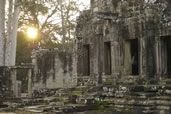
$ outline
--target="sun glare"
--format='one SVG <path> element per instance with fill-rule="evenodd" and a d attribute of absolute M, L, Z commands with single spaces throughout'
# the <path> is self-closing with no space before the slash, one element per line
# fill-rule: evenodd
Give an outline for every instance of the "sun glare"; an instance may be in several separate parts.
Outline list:
<path fill-rule="evenodd" d="M 29 27 L 27 30 L 27 34 L 30 39 L 34 39 L 37 38 L 38 34 L 38 29 L 33 27 Z"/>

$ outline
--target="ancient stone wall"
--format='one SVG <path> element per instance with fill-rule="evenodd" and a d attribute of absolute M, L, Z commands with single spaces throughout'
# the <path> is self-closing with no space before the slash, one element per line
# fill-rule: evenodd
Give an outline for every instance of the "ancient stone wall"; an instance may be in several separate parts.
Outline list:
<path fill-rule="evenodd" d="M 140 79 L 144 78 L 145 79 L 154 78 L 156 79 L 167 78 L 169 68 L 168 64 L 170 64 L 168 61 L 170 48 L 167 46 L 165 39 L 171 36 L 170 27 L 171 29 L 169 17 L 170 19 L 169 11 L 170 3 L 167 1 L 157 1 L 149 2 L 141 0 L 137 1 L 131 0 L 125 1 L 127 0 L 106 0 L 108 1 L 100 0 L 92 0 L 90 10 L 84 11 L 81 13 L 77 21 L 77 36 L 75 50 L 75 67 L 78 80 L 78 84 L 82 79 L 85 84 L 88 80 L 90 84 L 95 84 L 103 82 L 109 78 L 114 81 L 123 80 L 131 77 L 131 78 L 135 79 L 139 78 Z M 85 71 L 88 67 L 89 70 Z M 87 60 L 87 62 L 84 61 Z"/>
<path fill-rule="evenodd" d="M 12 91 L 11 87 L 12 83 L 11 85 L 10 74 L 10 69 L 7 67 L 1 66 L 0 69 L 0 105 L 2 103 L 4 99 L 10 96 L 12 96 Z"/>
<path fill-rule="evenodd" d="M 110 94 L 106 94 L 103 90 L 101 93 L 103 99 L 105 95 L 105 100 L 100 100 L 104 103 L 103 106 L 107 103 L 110 108 L 117 110 L 121 108 L 121 111 L 127 107 L 131 110 L 139 109 L 146 113 L 152 112 L 155 114 L 167 114 L 170 109 L 169 100 L 170 98 L 167 93 L 159 93 L 165 91 L 170 92 L 166 87 L 170 87 L 171 69 L 171 29 L 170 2 L 166 0 L 155 0 L 151 1 L 139 0 L 91 0 L 91 8 L 88 10 L 81 13 L 77 20 L 77 25 L 76 32 L 77 37 L 75 42 L 74 55 L 74 73 L 76 76 L 78 85 L 90 85 L 88 86 L 97 85 L 104 88 L 106 86 L 111 88 L 107 90 Z M 123 89 L 123 93 L 119 90 L 109 87 L 118 87 Z M 158 86 L 161 90 L 154 91 Z M 112 96 L 112 91 L 116 94 Z M 166 96 L 168 100 L 165 100 Z M 151 93 L 153 94 L 151 98 Z"/>
<path fill-rule="evenodd" d="M 67 52 L 63 51 L 59 51 L 54 49 L 52 50 L 44 49 L 46 50 L 41 50 L 35 51 L 32 58 L 33 58 L 33 63 L 35 66 L 34 70 L 33 83 L 33 90 L 45 88 L 46 89 L 51 89 L 67 87 L 71 87 L 72 85 L 72 53 Z"/>

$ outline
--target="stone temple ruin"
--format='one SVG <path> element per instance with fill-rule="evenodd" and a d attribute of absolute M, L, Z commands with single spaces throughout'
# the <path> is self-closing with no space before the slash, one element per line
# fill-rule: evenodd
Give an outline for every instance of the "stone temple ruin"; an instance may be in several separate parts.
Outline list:
<path fill-rule="evenodd" d="M 170 1 L 164 0 L 156 0 L 150 3 L 148 3 L 143 0 L 91 0 L 91 6 L 90 10 L 83 11 L 77 21 L 78 22 L 77 29 L 77 35 L 75 51 L 76 72 L 73 73 L 78 77 L 78 80 L 83 80 L 84 83 L 87 79 L 91 83 L 102 83 L 106 80 L 111 80 L 114 82 L 125 82 L 129 79 L 137 80 L 141 79 L 148 80 L 152 79 L 161 80 L 169 79 L 171 74 L 171 61 L 170 63 L 171 56 L 170 37 L 171 33 L 170 18 Z"/>
<path fill-rule="evenodd" d="M 32 59 L 34 67 L 33 85 L 33 90 L 38 90 L 44 88 L 50 89 L 59 88 L 68 88 L 73 86 L 74 85 L 72 82 L 72 54 L 71 52 L 61 51 L 54 49 L 49 50 L 47 49 L 41 49 L 34 52 L 33 51 Z"/>
<path fill-rule="evenodd" d="M 77 19 L 76 35 L 76 39 L 74 42 L 74 48 L 73 52 L 61 51 L 54 49 L 49 50 L 45 49 L 42 49 L 34 51 L 32 57 L 32 66 L 1 68 L 5 70 L 0 75 L 3 79 L 3 75 L 9 75 L 11 81 L 5 83 L 17 98 L 19 95 L 19 87 L 20 83 L 16 81 L 16 69 L 24 68 L 28 70 L 28 96 L 32 98 L 37 97 L 36 93 L 43 94 L 38 90 L 47 89 L 55 91 L 54 94 L 61 94 L 66 95 L 69 100 L 71 98 L 74 103 L 88 105 L 97 103 L 99 107 L 103 107 L 104 111 L 106 109 L 131 112 L 135 111 L 139 114 L 149 113 L 150 114 L 169 114 L 171 111 L 171 84 L 171 46 L 168 44 L 171 44 L 171 4 L 169 0 L 155 0 L 151 1 L 139 0 L 91 0 L 91 6 L 89 10 L 83 11 Z M 63 93 L 59 92 L 58 88 L 64 88 Z M 77 109 L 70 107 L 68 110 L 72 111 Z M 70 104 L 66 100 L 64 104 Z M 89 110 L 87 109 L 82 109 L 82 111 Z"/>

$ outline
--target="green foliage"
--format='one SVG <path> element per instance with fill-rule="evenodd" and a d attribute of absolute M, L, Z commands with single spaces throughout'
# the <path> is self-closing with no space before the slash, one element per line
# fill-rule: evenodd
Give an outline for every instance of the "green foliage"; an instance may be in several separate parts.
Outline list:
<path fill-rule="evenodd" d="M 103 101 L 96 101 L 96 105 L 98 106 L 98 111 L 101 112 L 109 112 L 111 111 L 107 108 L 109 104 L 107 102 Z"/>
<path fill-rule="evenodd" d="M 45 3 L 45 1 L 41 1 L 41 3 L 37 1 L 33 0 L 26 0 L 22 2 L 22 4 L 23 8 L 22 6 L 23 10 L 24 10 L 31 14 L 31 15 L 35 15 L 33 14 L 37 12 L 35 12 L 36 10 L 39 11 L 39 14 L 40 12 L 43 16 L 44 15 L 48 13 L 48 8 L 44 5 Z"/>
<path fill-rule="evenodd" d="M 79 4 L 74 0 L 35 0 L 26 0 L 22 2 L 22 11 L 19 23 L 19 27 L 21 31 L 24 30 L 27 25 L 29 25 L 36 26 L 39 30 L 40 35 L 39 36 L 39 44 L 44 48 L 48 48 L 57 47 L 54 44 L 62 44 L 62 48 L 72 48 L 71 44 L 73 39 L 75 38 L 75 25 L 76 27 L 75 17 L 79 12 Z M 51 46 L 49 45 L 52 44 Z"/>
<path fill-rule="evenodd" d="M 17 47 L 17 61 L 16 59 L 17 64 L 26 63 L 31 62 L 31 52 L 33 48 L 37 48 L 39 47 L 51 49 L 49 48 L 57 48 L 60 50 L 72 50 L 73 46 L 73 41 L 75 37 L 75 25 L 76 27 L 75 17 L 79 12 L 79 4 L 74 0 L 26 0 L 22 0 L 21 4 L 21 12 L 19 20 L 19 29 Z M 26 32 L 27 26 L 33 26 L 37 27 L 39 31 L 39 35 L 37 39 L 36 39 L 33 44 L 33 41 L 29 41 L 25 34 L 24 33 Z"/>
<path fill-rule="evenodd" d="M 72 91 L 72 95 L 79 95 L 77 96 L 82 95 L 82 91 Z"/>
<path fill-rule="evenodd" d="M 108 78 L 104 81 L 104 85 L 109 85 L 116 86 L 116 82 L 109 78 Z"/>
<path fill-rule="evenodd" d="M 24 34 L 25 33 L 19 32 L 18 31 L 17 44 L 17 49 L 16 54 L 17 52 L 16 57 L 16 65 L 19 65 L 23 63 L 30 63 L 31 62 L 31 58 L 32 44 L 34 42 L 29 42 Z"/>

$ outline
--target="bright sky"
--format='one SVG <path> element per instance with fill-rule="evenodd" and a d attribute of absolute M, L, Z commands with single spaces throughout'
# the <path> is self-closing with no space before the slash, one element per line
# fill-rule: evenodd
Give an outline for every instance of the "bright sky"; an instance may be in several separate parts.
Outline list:
<path fill-rule="evenodd" d="M 81 0 L 79 1 L 83 2 L 84 5 L 89 7 L 90 5 L 90 0 Z M 81 10 L 83 10 L 82 8 Z"/>
<path fill-rule="evenodd" d="M 89 5 L 90 4 L 90 0 L 81 0 L 85 5 Z"/>

